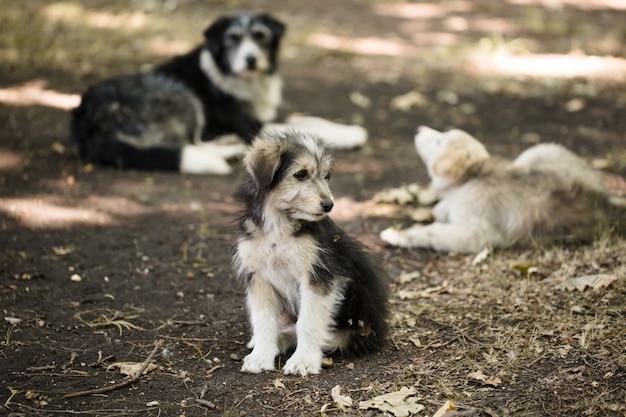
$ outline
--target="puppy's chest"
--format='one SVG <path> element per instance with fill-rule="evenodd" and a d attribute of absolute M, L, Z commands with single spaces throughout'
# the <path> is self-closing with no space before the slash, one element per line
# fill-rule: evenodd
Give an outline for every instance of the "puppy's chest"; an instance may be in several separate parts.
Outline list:
<path fill-rule="evenodd" d="M 239 242 L 238 251 L 242 262 L 248 271 L 272 282 L 300 281 L 308 276 L 317 258 L 319 249 L 314 240 L 307 236 L 292 236 L 259 234 L 251 238 Z"/>

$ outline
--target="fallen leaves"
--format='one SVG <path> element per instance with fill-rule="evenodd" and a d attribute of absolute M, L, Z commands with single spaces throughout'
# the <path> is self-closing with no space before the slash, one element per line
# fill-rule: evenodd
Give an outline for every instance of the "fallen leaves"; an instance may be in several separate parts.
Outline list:
<path fill-rule="evenodd" d="M 326 416 L 326 411 L 337 410 L 345 411 L 345 410 L 353 407 L 353 401 L 351 397 L 341 394 L 341 388 L 338 384 L 332 388 L 331 393 L 332 403 L 328 403 L 323 405 L 320 410 L 320 414 L 323 416 Z"/>
<path fill-rule="evenodd" d="M 144 363 L 138 362 L 117 362 L 112 364 L 107 367 L 107 371 L 111 369 L 118 368 L 120 373 L 124 375 L 131 376 L 135 376 L 141 369 Z M 157 365 L 153 363 L 149 363 L 142 371 L 142 375 L 144 375 L 156 369 L 157 369 Z"/>
<path fill-rule="evenodd" d="M 363 410 L 370 409 L 376 409 L 384 412 L 388 412 L 397 417 L 407 417 L 412 414 L 420 412 L 424 410 L 425 406 L 416 402 L 419 400 L 415 396 L 416 392 L 415 388 L 409 388 L 404 386 L 398 391 L 381 395 L 373 398 L 367 401 L 361 401 L 359 404 L 359 409 Z"/>
<path fill-rule="evenodd" d="M 438 201 L 439 197 L 431 186 L 422 186 L 416 183 L 412 183 L 398 187 L 385 188 L 374 195 L 374 201 L 377 203 L 386 203 L 404 205 L 413 203 L 417 203 L 422 206 L 431 206 Z"/>
<path fill-rule="evenodd" d="M 394 110 L 403 112 L 407 112 L 415 108 L 422 108 L 428 105 L 429 101 L 427 97 L 417 90 L 413 90 L 398 96 L 392 99 L 390 103 L 390 107 Z"/>
<path fill-rule="evenodd" d="M 468 375 L 468 379 L 480 382 L 486 385 L 490 385 L 496 387 L 500 385 L 503 381 L 498 377 L 490 376 L 486 375 L 480 370 L 472 372 Z"/>
<path fill-rule="evenodd" d="M 596 274 L 594 275 L 586 275 L 569 279 L 566 281 L 556 286 L 556 289 L 560 290 L 575 291 L 573 290 L 583 291 L 588 287 L 595 290 L 600 288 L 607 287 L 617 279 L 616 275 L 600 274 Z"/>

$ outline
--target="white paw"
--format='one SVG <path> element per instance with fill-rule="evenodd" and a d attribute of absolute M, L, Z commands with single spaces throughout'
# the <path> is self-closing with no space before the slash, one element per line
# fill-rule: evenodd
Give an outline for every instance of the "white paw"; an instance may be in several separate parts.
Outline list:
<path fill-rule="evenodd" d="M 294 114 L 288 117 L 286 126 L 320 135 L 325 141 L 328 146 L 337 149 L 351 149 L 361 146 L 366 143 L 368 137 L 368 133 L 366 129 L 357 125 L 347 125 L 334 122 L 317 117 Z"/>
<path fill-rule="evenodd" d="M 401 231 L 396 229 L 392 227 L 390 227 L 380 232 L 380 239 L 389 244 L 396 246 L 400 246 L 402 240 L 401 237 Z"/>
<path fill-rule="evenodd" d="M 288 361 L 283 368 L 283 372 L 286 374 L 291 374 L 305 376 L 311 374 L 316 374 L 320 373 L 322 365 L 322 354 L 298 354 L 297 350 Z"/>
<path fill-rule="evenodd" d="M 272 355 L 267 355 L 256 353 L 254 351 L 245 357 L 244 356 L 243 364 L 241 370 L 242 372 L 259 373 L 265 371 L 271 371 L 276 369 L 274 363 L 276 358 Z"/>
<path fill-rule="evenodd" d="M 226 160 L 243 155 L 247 148 L 244 144 L 220 145 L 209 143 L 204 144 L 184 146 L 181 156 L 180 169 L 182 173 L 193 174 L 202 174 L 225 175 L 232 173 L 232 169 Z"/>

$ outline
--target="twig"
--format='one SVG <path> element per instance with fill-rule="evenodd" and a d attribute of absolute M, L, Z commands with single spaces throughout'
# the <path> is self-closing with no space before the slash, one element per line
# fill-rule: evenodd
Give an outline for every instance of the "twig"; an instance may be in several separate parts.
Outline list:
<path fill-rule="evenodd" d="M 197 403 L 206 407 L 210 409 L 217 409 L 217 406 L 213 403 L 209 401 L 202 399 L 198 398 L 194 401 Z"/>
<path fill-rule="evenodd" d="M 213 367 L 207 371 L 207 374 L 211 374 L 218 369 L 223 368 L 223 365 L 217 365 Z"/>
<path fill-rule="evenodd" d="M 460 334 L 460 338 L 461 337 L 467 341 L 468 341 L 475 344 L 481 345 L 484 343 L 467 335 L 467 334 L 457 326 L 451 324 L 443 323 L 428 317 L 423 316 L 422 319 L 429 321 L 438 325 L 442 327 L 446 327 L 452 329 Z"/>
<path fill-rule="evenodd" d="M 153 350 L 142 364 L 135 374 L 129 379 L 120 383 L 96 389 L 76 392 L 67 394 L 62 398 L 71 398 L 88 395 L 95 394 L 99 394 L 112 391 L 118 389 L 128 386 L 137 381 L 141 376 L 152 360 L 155 356 L 157 352 L 163 345 L 163 341 L 161 338 L 156 344 Z"/>
<path fill-rule="evenodd" d="M 244 344 L 244 342 L 236 340 L 216 338 L 193 338 L 179 337 L 164 335 L 159 335 L 160 338 L 164 339 L 181 341 L 182 342 L 227 342 L 242 345 Z"/>

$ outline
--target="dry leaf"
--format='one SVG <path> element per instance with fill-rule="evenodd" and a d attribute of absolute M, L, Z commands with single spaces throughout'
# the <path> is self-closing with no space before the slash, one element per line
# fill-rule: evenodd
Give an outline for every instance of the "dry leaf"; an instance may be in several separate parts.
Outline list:
<path fill-rule="evenodd" d="M 326 411 L 334 410 L 338 409 L 344 411 L 349 408 L 352 408 L 353 404 L 352 398 L 341 394 L 341 388 L 338 384 L 331 389 L 331 396 L 334 402 L 325 404 L 321 407 L 320 412 L 321 416 L 326 416 Z"/>
<path fill-rule="evenodd" d="M 349 396 L 341 395 L 341 386 L 337 385 L 331 389 L 331 396 L 334 402 L 339 408 L 343 409 L 347 408 L 351 408 L 353 404 L 353 400 Z"/>
<path fill-rule="evenodd" d="M 386 188 L 380 191 L 374 195 L 374 201 L 377 203 L 388 203 L 404 205 L 412 203 L 416 201 L 418 197 L 418 193 L 420 192 L 420 186 L 414 182 L 413 184 L 405 185 L 400 187 Z"/>
<path fill-rule="evenodd" d="M 485 384 L 490 385 L 495 387 L 500 385 L 502 382 L 500 378 L 486 375 L 480 370 L 473 372 L 471 372 L 468 376 L 468 378 L 477 381 L 482 382 Z"/>
<path fill-rule="evenodd" d="M 418 207 L 410 213 L 410 217 L 414 222 L 424 223 L 429 222 L 433 220 L 433 211 L 431 207 Z"/>
<path fill-rule="evenodd" d="M 70 246 L 62 246 L 54 247 L 52 248 L 55 255 L 59 255 L 60 256 L 69 254 L 74 253 L 75 249 L 73 245 L 68 245 Z"/>
<path fill-rule="evenodd" d="M 390 103 L 390 107 L 395 110 L 406 112 L 414 108 L 419 108 L 424 107 L 428 105 L 428 98 L 418 91 L 414 90 L 401 95 L 396 97 L 392 99 Z"/>
<path fill-rule="evenodd" d="M 279 379 L 277 377 L 274 381 L 274 387 L 280 389 L 284 389 L 286 388 L 285 384 Z"/>
<path fill-rule="evenodd" d="M 135 362 L 117 362 L 110 365 L 107 369 L 108 370 L 115 367 L 119 368 L 120 373 L 132 377 L 136 375 L 136 374 L 143 365 L 143 363 Z M 143 372 L 142 375 L 144 375 L 156 369 L 157 369 L 157 364 L 150 363 Z"/>
<path fill-rule="evenodd" d="M 587 275 L 570 279 L 555 287 L 559 290 L 563 290 L 574 291 L 572 290 L 584 291 L 588 287 L 596 289 L 609 286 L 613 282 L 618 279 L 615 275 L 597 274 L 595 275 Z"/>
<path fill-rule="evenodd" d="M 432 188 L 432 184 L 427 187 L 420 189 L 417 195 L 417 199 L 419 204 L 423 206 L 431 206 L 435 204 L 439 200 L 439 196 L 436 191 Z"/>
<path fill-rule="evenodd" d="M 352 103 L 361 108 L 365 109 L 371 107 L 371 102 L 370 98 L 357 91 L 352 91 L 354 92 L 351 92 L 349 97 Z"/>
<path fill-rule="evenodd" d="M 426 298 L 430 298 L 433 294 L 442 293 L 448 290 L 449 286 L 448 282 L 444 281 L 441 285 L 427 288 L 423 290 L 419 291 L 401 290 L 397 291 L 397 295 L 401 300 L 409 299 Z"/>
<path fill-rule="evenodd" d="M 22 320 L 18 318 L 14 317 L 4 317 L 4 320 L 11 324 L 11 325 L 15 325 L 14 326 L 22 322 Z"/>
<path fill-rule="evenodd" d="M 454 411 L 457 409 L 452 402 L 448 400 L 432 417 L 441 417 L 445 415 L 448 411 Z"/>
<path fill-rule="evenodd" d="M 477 265 L 481 263 L 485 260 L 487 259 L 491 252 L 490 248 L 485 248 L 480 252 L 476 255 L 472 261 L 472 265 Z"/>
<path fill-rule="evenodd" d="M 367 401 L 363 401 L 359 403 L 359 409 L 365 410 L 371 408 L 386 412 L 389 412 L 396 417 L 406 417 L 424 410 L 425 406 L 417 403 L 417 398 L 414 396 L 416 392 L 414 388 L 402 387 L 399 391 L 375 397 Z"/>
<path fill-rule="evenodd" d="M 585 100 L 577 98 L 575 99 L 570 100 L 564 104 L 565 111 L 571 113 L 575 112 L 579 112 L 585 108 L 586 104 Z"/>
<path fill-rule="evenodd" d="M 421 278 L 421 273 L 420 271 L 416 271 L 410 272 L 402 271 L 400 275 L 397 280 L 397 282 L 401 284 L 405 284 L 412 281 L 417 278 Z"/>

